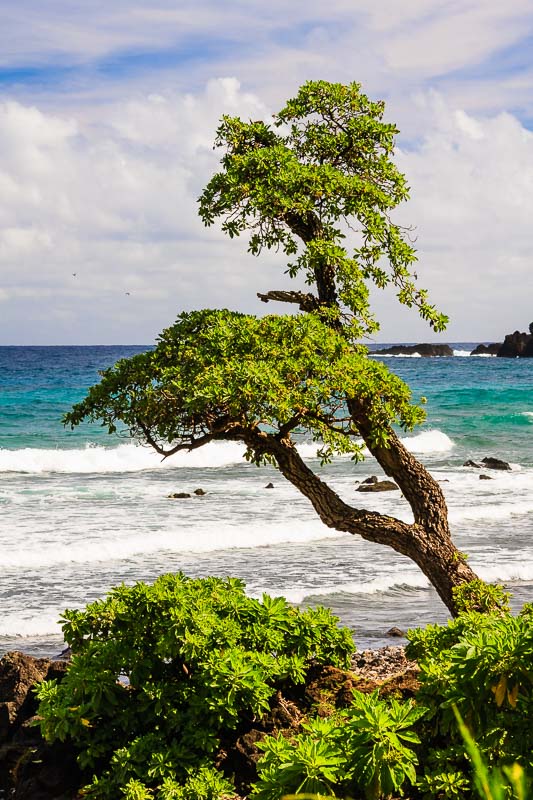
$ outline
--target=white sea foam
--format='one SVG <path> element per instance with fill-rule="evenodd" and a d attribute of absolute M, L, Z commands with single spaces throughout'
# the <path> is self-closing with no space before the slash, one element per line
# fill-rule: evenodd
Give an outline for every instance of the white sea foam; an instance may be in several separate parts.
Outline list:
<path fill-rule="evenodd" d="M 243 525 L 222 524 L 218 522 L 206 525 L 200 523 L 192 524 L 185 522 L 182 526 L 155 530 L 141 530 L 119 534 L 103 530 L 101 535 L 84 535 L 82 539 L 66 541 L 40 542 L 38 547 L 29 548 L 25 545 L 3 546 L 2 565 L 4 569 L 41 569 L 63 564 L 82 564 L 107 563 L 152 556 L 162 553 L 207 553 L 222 550 L 270 546 L 285 543 L 303 543 L 346 536 L 346 534 L 329 530 L 317 518 L 309 523 L 292 520 L 286 523 Z"/>
<path fill-rule="evenodd" d="M 76 449 L 48 449 L 24 448 L 16 450 L 0 449 L 0 473 L 15 472 L 31 474 L 58 473 L 84 474 L 137 472 L 146 470 L 183 468 L 200 469 L 221 467 L 242 462 L 245 448 L 238 442 L 215 442 L 191 452 L 182 451 L 164 460 L 151 448 L 131 443 L 110 447 L 91 445 Z M 447 435 L 437 430 L 431 430 L 403 439 L 404 443 L 414 453 L 446 452 L 454 446 Z M 316 458 L 317 444 L 300 443 L 298 449 L 303 458 Z"/>
<path fill-rule="evenodd" d="M 291 603 L 299 604 L 311 598 L 322 597 L 341 594 L 357 594 L 372 595 L 397 589 L 406 589 L 425 588 L 429 586 L 429 582 L 420 571 L 403 571 L 399 573 L 396 572 L 373 580 L 357 582 L 357 581 L 313 587 L 309 586 L 284 590 L 283 595 Z"/>
<path fill-rule="evenodd" d="M 0 637 L 28 638 L 33 637 L 38 637 L 50 635 L 61 635 L 61 630 L 58 621 L 62 608 L 53 610 L 43 609 L 39 609 L 38 614 L 30 612 L 12 612 L 7 616 L 4 614 L 0 620 Z M 15 649 L 14 645 L 11 649 Z"/>
<path fill-rule="evenodd" d="M 466 350 L 453 349 L 453 355 L 456 357 L 470 357 L 470 351 Z"/>
<path fill-rule="evenodd" d="M 59 473 L 121 473 L 160 469 L 169 469 L 182 467 L 203 469 L 223 466 L 242 461 L 244 449 L 241 444 L 230 442 L 208 444 L 204 447 L 191 452 L 183 451 L 163 460 L 160 455 L 150 448 L 130 443 L 112 447 L 89 445 L 81 449 L 45 449 L 25 448 L 17 450 L 0 449 L 0 472 L 18 472 L 36 474 L 48 472 Z"/>
<path fill-rule="evenodd" d="M 490 582 L 505 582 L 522 581 L 526 582 L 533 581 L 533 561 L 524 560 L 519 562 L 506 562 L 504 558 L 499 555 L 499 564 L 492 566 L 480 565 L 475 567 L 476 571 L 483 580 Z"/>
<path fill-rule="evenodd" d="M 448 452 L 454 448 L 454 442 L 445 433 L 436 429 L 431 429 L 422 432 L 414 436 L 405 437 L 401 440 L 407 448 L 413 453 L 420 454 L 441 453 Z"/>

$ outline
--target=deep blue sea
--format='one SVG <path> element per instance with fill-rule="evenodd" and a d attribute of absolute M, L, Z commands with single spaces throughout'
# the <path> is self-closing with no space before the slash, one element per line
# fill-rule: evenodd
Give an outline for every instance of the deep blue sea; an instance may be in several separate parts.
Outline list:
<path fill-rule="evenodd" d="M 61 417 L 98 377 L 98 370 L 145 348 L 121 346 L 89 347 L 0 347 L 0 537 L 1 581 L 0 651 L 15 648 L 49 656 L 62 648 L 59 616 L 65 607 L 81 607 L 121 581 L 152 580 L 163 572 L 181 570 L 191 575 L 235 575 L 244 579 L 252 595 L 268 592 L 283 595 L 296 604 L 328 604 L 354 631 L 359 648 L 389 643 L 385 633 L 393 624 L 402 628 L 446 619 L 447 612 L 414 564 L 390 550 L 324 528 L 305 499 L 272 468 L 259 469 L 244 462 L 239 444 L 219 443 L 163 461 L 154 452 L 125 438 L 110 437 L 99 426 L 84 426 L 71 431 L 62 426 Z M 457 343 L 454 358 L 386 358 L 386 363 L 412 386 L 415 398 L 423 394 L 428 399 L 426 424 L 405 439 L 408 446 L 443 484 L 456 542 L 482 577 L 505 582 L 514 593 L 516 604 L 533 598 L 533 359 L 513 360 L 467 356 L 475 343 Z M 377 495 L 355 494 L 356 481 L 381 471 L 371 458 L 359 466 L 342 457 L 323 471 L 343 499 L 410 520 L 410 510 L 398 492 Z M 513 463 L 512 472 L 483 471 L 493 480 L 480 480 L 479 471 L 461 466 L 467 458 L 477 460 L 494 455 Z M 170 493 L 201 488 L 208 494 L 180 501 L 167 499 Z M 301 452 L 320 471 L 312 445 L 301 443 Z M 268 482 L 274 483 L 274 490 L 264 490 Z"/>

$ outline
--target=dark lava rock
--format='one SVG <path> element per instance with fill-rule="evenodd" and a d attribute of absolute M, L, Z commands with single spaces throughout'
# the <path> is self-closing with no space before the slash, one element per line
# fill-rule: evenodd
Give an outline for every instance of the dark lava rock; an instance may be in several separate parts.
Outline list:
<path fill-rule="evenodd" d="M 393 481 L 386 480 L 382 481 L 378 481 L 374 483 L 363 483 L 357 487 L 356 491 L 361 492 L 381 492 L 388 491 L 399 490 L 399 487 Z"/>
<path fill-rule="evenodd" d="M 387 636 L 394 637 L 403 637 L 405 636 L 405 632 L 399 628 L 395 626 L 392 626 L 386 633 Z"/>
<path fill-rule="evenodd" d="M 503 343 L 492 343 L 490 344 L 481 344 L 477 345 L 475 349 L 471 351 L 470 356 L 484 355 L 490 355 L 494 356 L 498 355 L 498 353 Z"/>
<path fill-rule="evenodd" d="M 34 686 L 44 680 L 61 680 L 68 666 L 65 661 L 52 661 L 48 659 L 38 659 L 17 651 L 6 654 L 0 661 L 0 796 L 8 796 L 16 800 L 71 800 L 78 796 L 78 790 L 82 782 L 79 768 L 76 762 L 76 754 L 69 745 L 58 743 L 49 746 L 42 739 L 39 728 L 34 725 L 38 702 L 32 690 Z"/>
<path fill-rule="evenodd" d="M 490 476 L 484 474 L 480 474 L 479 477 L 480 480 L 492 480 L 494 479 Z"/>
<path fill-rule="evenodd" d="M 523 357 L 533 357 L 533 335 L 517 330 L 511 334 L 506 335 L 505 340 L 498 351 L 497 356 L 510 358 Z"/>
<path fill-rule="evenodd" d="M 194 490 L 194 494 L 197 496 L 204 496 L 206 495 L 206 491 L 201 488 L 198 488 Z"/>
<path fill-rule="evenodd" d="M 169 495 L 168 496 L 169 499 L 182 499 L 191 498 L 191 494 L 190 493 L 182 492 L 176 492 L 178 493 L 173 493 Z"/>
<path fill-rule="evenodd" d="M 462 466 L 467 467 L 481 468 L 481 464 L 477 463 L 472 460 L 468 460 L 464 462 Z"/>
<path fill-rule="evenodd" d="M 268 489 L 274 489 L 274 487 L 273 483 L 270 482 L 263 488 Z"/>
<path fill-rule="evenodd" d="M 481 460 L 482 465 L 489 469 L 510 471 L 513 469 L 508 462 L 492 457 L 486 457 Z"/>
<path fill-rule="evenodd" d="M 453 356 L 453 350 L 448 344 L 432 344 L 425 343 L 413 345 L 396 345 L 374 352 L 379 355 L 411 355 L 418 354 L 423 357 L 448 357 Z"/>

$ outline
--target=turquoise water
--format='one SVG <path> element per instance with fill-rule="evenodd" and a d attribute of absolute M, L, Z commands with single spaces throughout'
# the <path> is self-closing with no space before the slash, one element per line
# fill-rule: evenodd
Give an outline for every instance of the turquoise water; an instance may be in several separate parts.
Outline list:
<path fill-rule="evenodd" d="M 244 462 L 239 444 L 219 443 L 163 461 L 156 454 L 123 438 L 110 437 L 98 426 L 81 426 L 73 431 L 62 427 L 61 417 L 98 377 L 98 370 L 143 347 L 0 347 L 0 539 L 2 616 L 0 622 L 0 650 L 16 648 L 47 654 L 62 646 L 58 618 L 65 607 L 80 607 L 120 581 L 151 580 L 163 572 L 181 569 L 191 575 L 232 574 L 244 578 L 252 595 L 267 591 L 304 604 L 320 602 L 331 606 L 354 629 L 359 646 L 385 644 L 387 628 L 445 619 L 448 614 L 415 566 L 392 551 L 325 529 L 306 500 L 271 468 L 258 469 Z M 458 355 L 452 358 L 386 358 L 386 363 L 412 386 L 414 397 L 427 397 L 427 422 L 404 440 L 442 484 L 448 503 L 451 522 L 457 545 L 470 554 L 472 566 L 486 579 L 505 581 L 515 593 L 516 602 L 533 598 L 533 360 L 509 360 Z M 381 471 L 372 459 L 357 466 L 342 457 L 322 472 L 345 501 L 410 519 L 410 510 L 398 492 L 378 496 L 355 494 L 356 481 Z M 512 472 L 484 472 L 493 480 L 479 481 L 479 471 L 461 466 L 467 458 L 478 460 L 491 455 L 513 462 Z M 181 502 L 168 500 L 169 493 L 202 487 L 208 494 Z M 310 444 L 302 442 L 301 451 L 315 469 L 321 470 Z M 455 353 L 470 352 L 474 343 L 457 343 Z M 276 491 L 264 491 L 266 483 L 273 482 Z"/>

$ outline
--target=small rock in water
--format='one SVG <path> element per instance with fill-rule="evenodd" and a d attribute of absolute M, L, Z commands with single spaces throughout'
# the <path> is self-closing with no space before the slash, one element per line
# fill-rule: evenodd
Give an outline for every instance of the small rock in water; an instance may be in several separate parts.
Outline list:
<path fill-rule="evenodd" d="M 405 632 L 399 628 L 395 626 L 392 626 L 386 633 L 387 636 L 394 637 L 403 637 L 405 636 Z"/>
<path fill-rule="evenodd" d="M 378 482 L 378 477 L 374 475 L 367 478 L 361 482 L 361 483 L 365 485 L 368 484 L 377 484 Z"/>
<path fill-rule="evenodd" d="M 480 474 L 479 477 L 480 480 L 492 480 L 494 479 L 490 476 L 484 474 Z"/>
<path fill-rule="evenodd" d="M 181 499 L 190 498 L 191 494 L 190 493 L 182 492 L 175 492 L 177 493 L 172 493 L 167 497 L 170 499 Z"/>
<path fill-rule="evenodd" d="M 484 457 L 481 463 L 487 468 L 497 470 L 504 470 L 511 471 L 512 469 L 509 463 L 500 459 L 492 457 Z"/>
<path fill-rule="evenodd" d="M 194 490 L 194 494 L 198 496 L 204 496 L 206 495 L 206 491 L 201 488 L 198 488 Z"/>
<path fill-rule="evenodd" d="M 274 489 L 274 487 L 273 483 L 270 482 L 263 488 L 268 489 Z"/>
<path fill-rule="evenodd" d="M 464 462 L 462 466 L 467 467 L 481 468 L 481 464 L 477 463 L 472 460 L 468 460 Z"/>
<path fill-rule="evenodd" d="M 399 490 L 399 487 L 393 481 L 386 480 L 382 481 L 378 481 L 374 483 L 364 483 L 357 487 L 356 491 L 361 492 L 381 492 L 388 491 Z"/>

